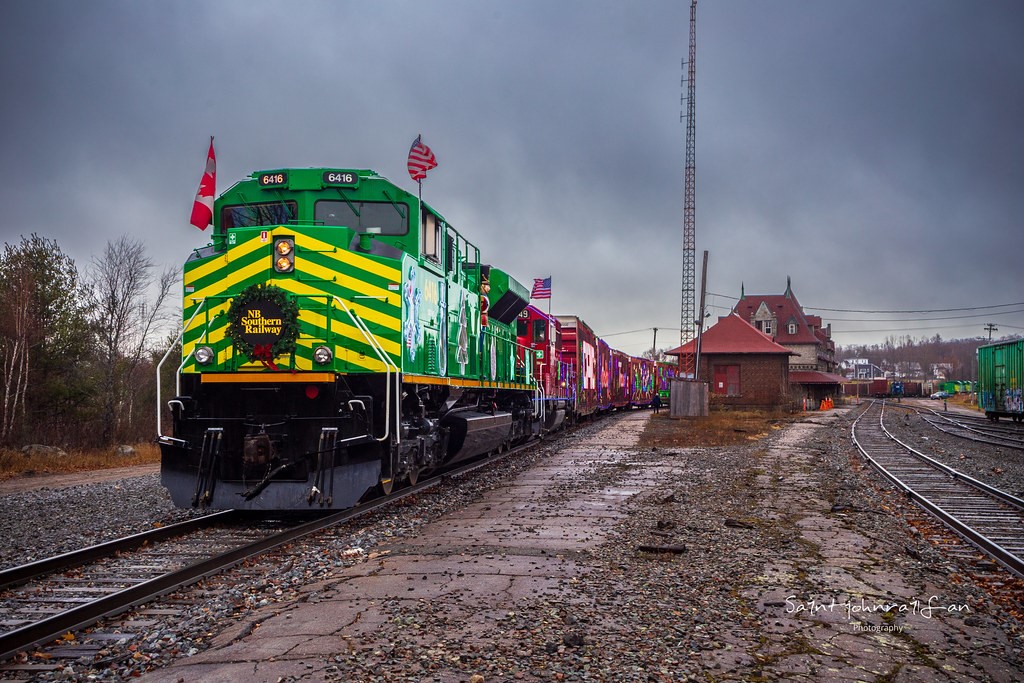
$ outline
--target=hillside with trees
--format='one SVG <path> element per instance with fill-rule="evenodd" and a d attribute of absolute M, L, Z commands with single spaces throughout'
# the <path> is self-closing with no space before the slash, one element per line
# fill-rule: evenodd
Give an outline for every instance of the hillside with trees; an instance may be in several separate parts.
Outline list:
<path fill-rule="evenodd" d="M 836 354 L 837 361 L 859 358 L 865 359 L 895 377 L 904 377 L 912 379 L 936 379 L 936 369 L 944 375 L 943 379 L 977 381 L 977 368 L 976 351 L 979 346 L 997 341 L 1018 338 L 1010 335 L 999 340 L 983 338 L 944 340 L 938 335 L 930 338 L 914 339 L 908 336 L 898 337 L 889 337 L 881 344 L 837 347 Z"/>

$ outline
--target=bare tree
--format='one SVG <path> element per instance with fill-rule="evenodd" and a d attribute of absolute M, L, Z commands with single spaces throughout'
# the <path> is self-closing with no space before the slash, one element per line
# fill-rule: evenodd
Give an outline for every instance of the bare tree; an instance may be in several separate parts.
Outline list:
<path fill-rule="evenodd" d="M 5 441 L 10 438 L 19 415 L 23 415 L 26 391 L 29 377 L 29 347 L 33 338 L 31 314 L 32 292 L 35 287 L 36 278 L 32 270 L 17 263 L 15 249 L 6 244 L 2 270 L 0 270 L 0 313 L 7 322 L 0 341 L 0 353 L 3 376 L 2 417 L 0 421 L 0 440 Z"/>
<path fill-rule="evenodd" d="M 174 268 L 165 269 L 158 277 L 153 274 L 154 265 L 141 242 L 123 236 L 114 242 L 108 242 L 101 257 L 94 259 L 90 273 L 102 382 L 102 443 L 109 444 L 121 433 L 124 423 L 130 419 L 133 402 L 130 381 L 139 365 L 147 358 L 147 347 L 160 329 L 165 303 L 179 276 Z"/>

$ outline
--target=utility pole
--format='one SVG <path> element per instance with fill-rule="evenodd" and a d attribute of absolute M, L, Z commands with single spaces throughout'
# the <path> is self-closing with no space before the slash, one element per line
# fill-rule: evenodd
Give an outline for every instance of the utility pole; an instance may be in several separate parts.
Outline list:
<path fill-rule="evenodd" d="M 657 355 L 657 338 L 658 328 L 654 326 L 653 330 L 654 336 L 653 335 L 652 356 L 652 360 L 658 360 Z"/>
<path fill-rule="evenodd" d="M 998 330 L 998 327 L 991 323 L 989 323 L 984 327 L 988 332 L 988 338 L 991 342 L 992 336 L 992 332 Z"/>
<path fill-rule="evenodd" d="M 680 329 L 680 344 L 684 345 L 694 338 L 695 292 L 695 68 L 696 46 L 696 14 L 697 0 L 691 0 L 690 15 L 689 49 L 688 60 L 683 63 L 686 73 L 683 81 L 687 89 L 685 97 L 686 109 L 686 135 L 684 185 L 684 217 L 682 286 Z M 680 356 L 682 377 L 695 377 L 696 365 L 696 354 Z"/>
<path fill-rule="evenodd" d="M 698 379 L 699 364 L 705 312 L 705 302 L 707 275 L 708 253 L 706 249 L 703 253 L 703 258 L 701 282 L 700 303 L 698 316 L 694 323 L 697 331 L 694 367 L 694 379 Z"/>

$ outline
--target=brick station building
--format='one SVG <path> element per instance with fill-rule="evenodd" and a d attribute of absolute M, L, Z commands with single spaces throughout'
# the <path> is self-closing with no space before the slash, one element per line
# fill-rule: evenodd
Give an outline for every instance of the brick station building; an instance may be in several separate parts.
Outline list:
<path fill-rule="evenodd" d="M 741 409 L 778 409 L 790 406 L 789 358 L 796 353 L 776 343 L 766 334 L 760 331 L 734 311 L 703 332 L 701 342 L 698 380 L 709 383 L 711 405 Z M 695 353 L 696 339 L 665 353 L 678 357 Z"/>
<path fill-rule="evenodd" d="M 816 406 L 823 398 L 839 395 L 844 379 L 836 374 L 835 345 L 831 337 L 831 325 L 824 325 L 820 317 L 805 312 L 792 289 L 788 276 L 786 291 L 780 295 L 746 294 L 741 287 L 741 296 L 734 309 L 734 313 L 742 317 L 778 344 L 794 352 L 789 360 L 789 373 L 790 393 L 795 402 L 807 401 L 809 405 Z"/>

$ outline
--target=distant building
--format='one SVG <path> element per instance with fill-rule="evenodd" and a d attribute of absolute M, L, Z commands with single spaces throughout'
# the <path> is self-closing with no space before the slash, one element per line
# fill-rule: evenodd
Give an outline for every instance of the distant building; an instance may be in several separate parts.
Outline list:
<path fill-rule="evenodd" d="M 940 380 L 948 380 L 952 374 L 953 366 L 951 363 L 939 363 L 931 365 L 931 373 L 933 378 Z"/>
<path fill-rule="evenodd" d="M 866 359 L 847 359 L 839 363 L 842 374 L 849 379 L 862 380 L 872 379 L 878 377 L 883 377 L 884 373 L 880 367 L 871 363 Z"/>

